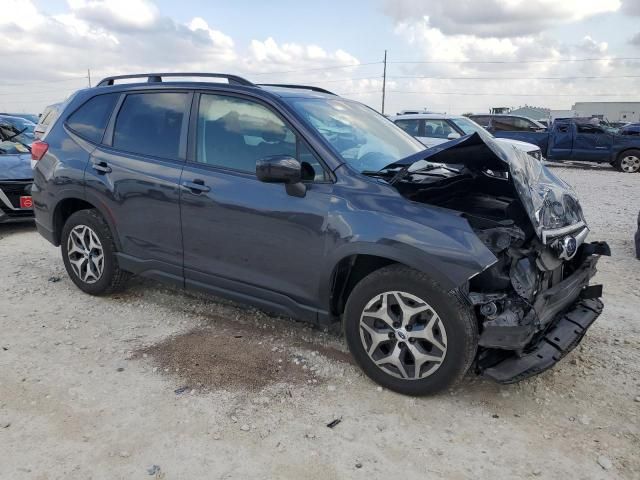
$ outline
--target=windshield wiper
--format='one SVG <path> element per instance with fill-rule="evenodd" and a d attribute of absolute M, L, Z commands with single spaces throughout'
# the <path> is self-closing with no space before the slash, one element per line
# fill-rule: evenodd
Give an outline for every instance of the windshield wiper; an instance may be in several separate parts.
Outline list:
<path fill-rule="evenodd" d="M 31 147 L 23 142 L 19 140 L 16 138 L 27 130 L 27 128 L 26 128 L 7 138 L 5 141 L 9 141 L 20 144 L 21 145 L 26 148 L 30 153 L 31 151 Z"/>
<path fill-rule="evenodd" d="M 26 128 L 22 129 L 24 130 L 19 131 L 6 139 L 7 141 L 11 141 L 12 140 L 16 137 L 20 135 L 26 131 L 28 129 Z M 23 142 L 18 142 L 21 143 Z"/>

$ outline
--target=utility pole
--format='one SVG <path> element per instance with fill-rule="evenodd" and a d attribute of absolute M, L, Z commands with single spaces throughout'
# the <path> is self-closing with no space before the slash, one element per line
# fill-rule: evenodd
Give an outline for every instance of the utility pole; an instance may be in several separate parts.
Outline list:
<path fill-rule="evenodd" d="M 385 111 L 385 107 L 386 85 L 386 79 L 387 57 L 387 51 L 386 49 L 384 53 L 383 70 L 383 76 L 382 97 L 382 105 L 381 112 L 384 116 Z"/>
<path fill-rule="evenodd" d="M 88 84 L 90 88 L 92 86 L 91 83 L 91 78 L 90 69 L 87 69 L 88 77 L 87 76 L 88 80 Z"/>

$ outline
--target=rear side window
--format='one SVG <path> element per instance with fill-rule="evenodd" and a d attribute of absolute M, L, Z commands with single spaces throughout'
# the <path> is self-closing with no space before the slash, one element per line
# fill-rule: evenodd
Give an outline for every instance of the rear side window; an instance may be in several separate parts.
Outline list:
<path fill-rule="evenodd" d="M 486 128 L 489 127 L 490 123 L 491 120 L 489 116 L 470 116 L 471 119 L 480 125 Z"/>
<path fill-rule="evenodd" d="M 131 94 L 127 96 L 118 114 L 114 128 L 113 147 L 124 151 L 163 158 L 172 159 L 178 158 L 181 132 L 186 113 L 188 93 L 143 93 L 141 94 Z"/>
<path fill-rule="evenodd" d="M 420 120 L 416 119 L 400 119 L 395 121 L 395 124 L 406 132 L 413 136 L 421 136 L 420 131 Z"/>
<path fill-rule="evenodd" d="M 456 133 L 446 120 L 434 120 L 430 119 L 425 121 L 425 137 L 430 137 L 434 138 L 447 139 L 451 133 Z"/>
<path fill-rule="evenodd" d="M 88 140 L 96 143 L 100 143 L 112 111 L 120 94 L 115 93 L 95 96 L 86 102 L 67 119 L 67 126 L 76 133 L 82 137 Z M 52 110 L 43 121 L 50 122 L 55 118 L 55 112 Z"/>

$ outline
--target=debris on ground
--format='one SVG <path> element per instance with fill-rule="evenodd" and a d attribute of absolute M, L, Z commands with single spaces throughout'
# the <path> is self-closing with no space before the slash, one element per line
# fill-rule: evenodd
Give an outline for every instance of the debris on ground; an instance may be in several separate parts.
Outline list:
<path fill-rule="evenodd" d="M 159 465 L 158 465 L 155 464 L 148 468 L 147 467 L 147 471 L 148 475 L 155 475 L 161 471 L 161 469 Z"/>
<path fill-rule="evenodd" d="M 342 417 L 335 419 L 329 423 L 327 425 L 328 428 L 332 429 L 340 423 L 341 423 L 342 419 Z"/>
<path fill-rule="evenodd" d="M 611 460 L 605 456 L 600 455 L 597 459 L 597 463 L 605 470 L 609 470 L 613 467 Z"/>

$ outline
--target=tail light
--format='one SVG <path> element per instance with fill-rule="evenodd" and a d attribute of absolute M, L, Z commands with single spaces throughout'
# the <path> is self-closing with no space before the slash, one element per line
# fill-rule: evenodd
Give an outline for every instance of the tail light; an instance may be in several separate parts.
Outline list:
<path fill-rule="evenodd" d="M 48 144 L 45 142 L 37 140 L 38 141 L 33 142 L 31 146 L 31 152 L 32 160 L 39 161 L 44 156 L 48 149 Z"/>

